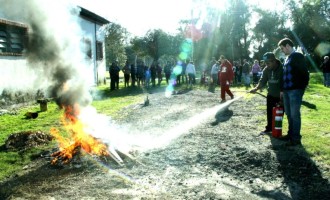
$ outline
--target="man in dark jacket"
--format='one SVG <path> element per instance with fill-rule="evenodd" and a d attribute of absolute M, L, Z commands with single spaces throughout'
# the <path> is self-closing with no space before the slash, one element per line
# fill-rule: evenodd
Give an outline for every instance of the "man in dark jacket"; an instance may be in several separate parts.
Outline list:
<path fill-rule="evenodd" d="M 329 87 L 330 87 L 330 65 L 329 56 L 324 56 L 324 60 L 322 64 L 321 65 L 321 69 L 323 70 L 324 80 L 324 86 Z"/>
<path fill-rule="evenodd" d="M 273 107 L 274 107 L 281 102 L 280 93 L 282 89 L 283 79 L 283 70 L 281 62 L 277 59 L 275 57 L 274 53 L 270 52 L 268 52 L 264 54 L 263 59 L 265 61 L 266 67 L 263 69 L 261 77 L 256 87 L 250 90 L 251 93 L 255 93 L 258 90 L 264 88 L 268 83 L 267 92 L 268 90 L 267 99 L 267 124 L 264 131 L 263 131 L 259 134 L 266 134 L 271 132 L 272 130 L 272 111 Z"/>
<path fill-rule="evenodd" d="M 119 88 L 119 74 L 120 70 L 119 66 L 118 66 L 116 61 L 114 61 L 110 67 L 109 71 L 110 75 L 110 82 L 111 80 L 110 86 L 110 90 L 112 91 L 116 89 L 118 90 Z"/>
<path fill-rule="evenodd" d="M 278 45 L 282 51 L 287 57 L 284 63 L 283 70 L 283 93 L 284 109 L 288 119 L 289 125 L 288 130 L 288 134 L 281 139 L 285 140 L 289 140 L 288 146 L 301 145 L 301 136 L 300 132 L 301 128 L 301 115 L 300 110 L 304 93 L 309 81 L 309 73 L 304 55 L 302 53 L 295 51 L 293 42 L 289 38 L 285 38 L 279 41 Z"/>

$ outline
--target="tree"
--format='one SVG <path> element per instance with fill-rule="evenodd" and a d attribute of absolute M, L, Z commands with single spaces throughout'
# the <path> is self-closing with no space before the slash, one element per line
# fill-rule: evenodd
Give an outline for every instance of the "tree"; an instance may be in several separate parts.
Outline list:
<path fill-rule="evenodd" d="M 104 25 L 101 30 L 105 33 L 105 47 L 106 61 L 106 65 L 108 66 L 114 61 L 118 61 L 119 65 L 124 65 L 125 62 L 127 58 L 125 49 L 126 41 L 128 33 L 127 30 L 120 25 L 115 23 L 111 23 Z"/>
<path fill-rule="evenodd" d="M 154 61 L 158 61 L 161 57 L 172 58 L 178 56 L 180 48 L 180 44 L 182 43 L 183 39 L 183 37 L 179 35 L 173 36 L 166 33 L 161 30 L 157 29 L 159 30 L 151 30 L 147 32 L 146 36 L 142 37 L 136 37 L 131 40 L 131 47 L 138 57 L 143 57 L 150 56 Z"/>
<path fill-rule="evenodd" d="M 249 51 L 249 46 L 251 42 L 248 37 L 248 23 L 250 19 L 251 15 L 249 9 L 249 7 L 244 0 L 236 0 L 234 1 L 230 1 L 229 7 L 227 8 L 225 13 L 222 13 L 220 19 L 220 25 L 218 34 L 217 39 L 217 50 L 218 54 L 222 54 L 231 60 L 245 58 L 249 57 L 250 52 Z"/>
<path fill-rule="evenodd" d="M 275 12 L 267 11 L 257 8 L 253 10 L 258 14 L 259 18 L 255 26 L 252 30 L 253 34 L 251 38 L 252 42 L 252 46 L 255 58 L 261 58 L 264 53 L 275 50 L 278 46 L 277 45 L 278 41 L 284 37 L 284 35 L 289 35 L 289 30 L 284 26 L 286 19 L 286 17 Z"/>
<path fill-rule="evenodd" d="M 292 33 L 292 37 L 303 49 L 306 54 L 311 56 L 311 62 L 315 67 L 314 61 L 316 61 L 318 66 L 322 56 L 330 54 L 330 47 L 321 52 L 317 51 L 318 45 L 324 42 L 330 42 L 330 28 L 329 5 L 329 1 L 325 0 L 309 0 L 301 1 L 291 0 L 287 2 L 287 6 L 291 12 L 291 19 L 293 22 Z"/>

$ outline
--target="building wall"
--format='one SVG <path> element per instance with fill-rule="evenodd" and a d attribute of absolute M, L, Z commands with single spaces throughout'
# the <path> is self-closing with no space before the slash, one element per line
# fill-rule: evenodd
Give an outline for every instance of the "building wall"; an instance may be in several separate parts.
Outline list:
<path fill-rule="evenodd" d="M 1 75 L 2 77 L 0 80 L 0 84 L 2 89 L 13 90 L 15 91 L 19 89 L 18 88 L 22 88 L 23 85 L 27 86 L 27 87 L 23 89 L 33 89 L 33 84 L 35 81 L 37 77 L 37 75 L 34 71 L 30 70 L 25 70 L 28 69 L 27 66 L 26 60 L 24 57 L 20 56 L 0 56 Z M 14 81 L 17 86 L 17 88 L 11 84 L 10 81 Z M 0 90 L 0 95 L 2 91 L 3 90 Z M 12 76 L 15 75 L 15 77 Z"/>
<path fill-rule="evenodd" d="M 105 59 L 101 60 L 97 60 L 96 41 L 102 42 L 104 48 L 104 39 L 99 36 L 98 32 L 101 27 L 101 26 L 97 24 L 83 18 L 79 18 L 79 22 L 83 32 L 84 37 L 88 38 L 91 42 L 92 46 L 91 44 L 92 58 L 90 59 L 86 59 L 87 62 L 90 63 L 88 71 L 89 69 L 93 75 L 95 85 L 96 83 L 102 82 L 105 77 L 105 73 L 106 69 L 105 64 Z M 103 59 L 105 56 L 104 49 L 103 47 L 102 55 L 103 53 Z"/>
<path fill-rule="evenodd" d="M 30 94 L 24 96 L 30 96 L 30 101 L 33 100 L 32 96 L 40 96 L 40 89 L 45 89 L 49 83 L 46 82 L 44 78 L 40 76 L 44 72 L 39 72 L 43 68 L 36 70 L 37 69 L 32 69 L 28 66 L 26 58 L 22 55 L 10 55 L 0 54 L 0 70 L 2 78 L 0 78 L 0 107 L 7 106 L 10 104 L 19 102 L 14 98 L 21 94 L 26 94 L 26 92 L 30 92 Z M 90 20 L 79 16 L 78 18 L 78 24 L 81 28 L 82 33 L 79 37 L 91 40 L 91 56 L 85 59 L 87 65 L 83 64 L 81 65 L 88 68 L 83 70 L 87 78 L 86 83 L 94 87 L 98 83 L 102 83 L 105 76 L 105 60 L 97 60 L 96 40 L 103 44 L 103 49 L 102 53 L 104 59 L 104 45 L 103 38 L 99 37 L 97 33 L 101 26 Z M 0 12 L 0 20 L 16 23 L 16 18 L 11 18 L 3 13 Z M 19 103 L 21 103 L 28 99 L 20 97 Z M 22 25 L 24 21 L 19 20 Z"/>
<path fill-rule="evenodd" d="M 91 79 L 94 85 L 103 80 L 105 76 L 106 69 L 105 64 L 105 59 L 101 60 L 96 60 L 97 57 L 96 44 L 97 41 L 102 43 L 103 49 L 102 54 L 104 55 L 101 57 L 105 58 L 104 47 L 104 39 L 99 36 L 98 32 L 101 27 L 100 25 L 96 23 L 81 17 L 79 17 L 78 20 L 79 26 L 81 27 L 83 38 L 91 40 L 91 58 L 86 58 L 87 68 L 88 74 L 92 75 Z M 15 71 L 16 68 L 20 68 L 23 72 L 22 68 L 28 68 L 24 59 L 23 55 L 14 55 L 16 56 L 2 55 L 0 53 L 0 66 L 7 66 L 11 65 L 12 67 L 8 68 L 2 67 L 0 71 L 8 70 Z M 8 20 L 12 20 L 13 23 L 15 23 L 14 19 L 11 19 L 7 17 L 5 18 L 1 12 L 0 15 L 2 19 Z M 5 85 L 1 84 L 0 87 L 0 94 L 1 92 L 1 88 Z M 21 23 L 23 22 L 18 22 Z"/>

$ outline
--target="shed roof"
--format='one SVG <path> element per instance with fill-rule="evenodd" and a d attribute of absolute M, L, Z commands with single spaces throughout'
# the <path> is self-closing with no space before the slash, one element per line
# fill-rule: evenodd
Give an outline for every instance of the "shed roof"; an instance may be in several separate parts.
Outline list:
<path fill-rule="evenodd" d="M 81 16 L 98 24 L 103 25 L 111 22 L 106 19 L 86 9 L 82 7 L 78 6 L 81 10 L 80 12 L 80 16 Z"/>

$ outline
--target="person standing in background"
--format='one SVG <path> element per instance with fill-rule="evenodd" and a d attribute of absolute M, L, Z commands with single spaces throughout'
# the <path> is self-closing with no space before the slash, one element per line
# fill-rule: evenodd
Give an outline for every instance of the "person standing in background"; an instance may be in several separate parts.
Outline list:
<path fill-rule="evenodd" d="M 219 75 L 221 91 L 221 103 L 223 103 L 226 101 L 225 97 L 225 93 L 227 93 L 233 100 L 234 96 L 230 90 L 230 85 L 232 82 L 234 75 L 232 68 L 232 64 L 222 55 L 220 57 L 220 66 Z"/>
<path fill-rule="evenodd" d="M 110 90 L 112 91 L 116 89 L 118 90 L 119 88 L 119 75 L 120 69 L 118 65 L 117 66 L 117 61 L 113 61 L 111 65 L 109 70 L 110 76 Z"/>
<path fill-rule="evenodd" d="M 279 41 L 278 45 L 283 53 L 288 56 L 284 62 L 283 71 L 283 93 L 284 109 L 288 119 L 288 134 L 279 139 L 289 141 L 287 144 L 289 146 L 301 145 L 301 115 L 300 111 L 303 97 L 305 90 L 308 85 L 309 81 L 309 73 L 304 55 L 302 53 L 295 51 L 293 42 L 289 38 L 285 38 Z"/>
<path fill-rule="evenodd" d="M 324 56 L 324 60 L 322 64 L 321 65 L 321 69 L 323 70 L 324 80 L 324 86 L 326 87 L 330 87 L 330 65 L 329 56 Z"/>
<path fill-rule="evenodd" d="M 157 72 L 157 77 L 158 81 L 157 85 L 160 86 L 162 81 L 162 72 L 163 70 L 159 62 L 157 62 L 157 70 L 156 68 Z"/>
<path fill-rule="evenodd" d="M 193 63 L 193 61 L 190 61 L 185 70 L 185 73 L 188 77 L 188 87 L 192 88 L 192 84 L 193 84 L 196 73 L 195 67 Z"/>
<path fill-rule="evenodd" d="M 135 87 L 136 77 L 136 72 L 137 70 L 135 65 L 133 64 L 132 63 L 130 68 L 131 72 L 131 86 Z"/>
<path fill-rule="evenodd" d="M 164 70 L 166 81 L 167 86 L 169 83 L 170 77 L 172 73 L 172 63 L 169 61 L 167 61 L 167 63 L 164 68 Z"/>
<path fill-rule="evenodd" d="M 131 68 L 128 61 L 126 61 L 125 65 L 122 70 L 124 74 L 124 87 L 128 87 L 129 86 L 129 82 L 131 70 Z"/>
<path fill-rule="evenodd" d="M 214 93 L 214 88 L 218 85 L 219 81 L 218 79 L 219 63 L 220 65 L 219 61 L 215 61 L 217 62 L 213 64 L 210 74 L 211 74 L 212 81 L 210 85 L 211 85 L 211 89 Z"/>
<path fill-rule="evenodd" d="M 255 60 L 253 66 L 252 64 L 251 74 L 252 72 L 253 82 L 253 86 L 256 86 L 257 82 L 258 84 L 259 78 L 258 76 L 260 71 L 261 71 L 261 66 L 260 68 L 259 61 L 257 60 Z"/>
<path fill-rule="evenodd" d="M 157 64 L 155 60 L 151 65 L 150 67 L 151 79 L 152 87 L 155 87 L 156 85 L 157 69 Z"/>
<path fill-rule="evenodd" d="M 248 59 L 243 59 L 242 72 L 242 79 L 243 77 L 244 84 L 247 90 L 250 86 L 250 66 L 247 60 Z"/>
<path fill-rule="evenodd" d="M 240 86 L 241 82 L 242 72 L 242 67 L 241 62 L 242 61 L 238 60 L 236 62 L 236 72 L 235 77 L 237 78 L 237 82 Z"/>

